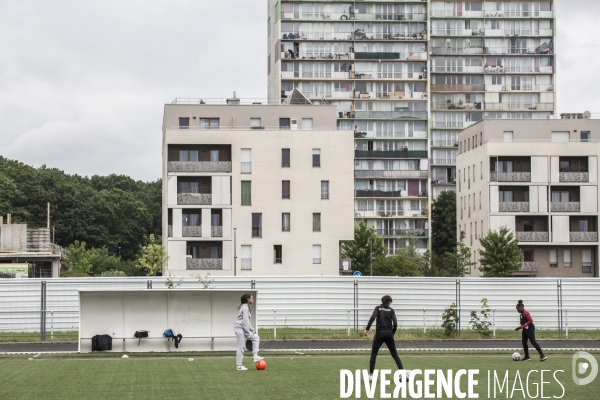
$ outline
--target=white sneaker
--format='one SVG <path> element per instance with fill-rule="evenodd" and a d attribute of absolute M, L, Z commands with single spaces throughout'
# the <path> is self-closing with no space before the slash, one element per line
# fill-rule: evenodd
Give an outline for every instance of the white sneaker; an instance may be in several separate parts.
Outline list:
<path fill-rule="evenodd" d="M 253 358 L 253 362 L 257 362 L 261 360 L 264 360 L 264 358 L 259 356 L 254 356 Z"/>
<path fill-rule="evenodd" d="M 369 375 L 369 381 L 372 381 L 373 380 L 373 376 L 371 375 Z"/>
<path fill-rule="evenodd" d="M 240 366 L 237 366 L 237 370 L 240 371 L 244 371 L 248 370 L 247 368 L 242 365 L 238 365 Z"/>

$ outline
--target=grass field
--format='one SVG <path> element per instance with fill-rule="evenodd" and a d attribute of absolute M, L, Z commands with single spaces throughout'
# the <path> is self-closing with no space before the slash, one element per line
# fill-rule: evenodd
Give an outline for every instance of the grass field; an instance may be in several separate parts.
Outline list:
<path fill-rule="evenodd" d="M 130 359 L 121 359 L 119 353 L 96 353 L 88 355 L 40 355 L 30 361 L 28 355 L 0 355 L 0 399 L 168 399 L 172 398 L 185 399 L 335 399 L 340 398 L 340 369 L 356 370 L 368 368 L 369 355 L 365 352 L 317 352 L 300 354 L 287 352 L 272 353 L 264 352 L 268 367 L 264 372 L 256 370 L 247 356 L 244 361 L 249 371 L 235 371 L 235 356 L 230 353 L 217 355 L 197 354 L 166 356 L 155 354 L 130 354 Z M 479 369 L 477 392 L 481 398 L 487 398 L 487 370 L 496 370 L 500 376 L 509 371 L 511 390 L 517 369 L 523 378 L 531 370 L 565 370 L 556 375 L 566 390 L 563 399 L 584 400 L 598 399 L 600 390 L 600 376 L 588 386 L 576 386 L 571 379 L 572 352 L 549 353 L 549 359 L 541 364 L 536 355 L 531 362 L 512 362 L 510 355 L 496 352 L 484 353 L 400 353 L 406 369 Z M 544 397 L 561 396 L 562 387 L 549 374 L 544 376 Z M 395 366 L 387 351 L 381 351 L 376 368 L 395 370 Z M 532 373 L 529 383 L 531 395 L 535 394 L 535 384 L 541 384 L 540 373 Z M 516 391 L 512 398 L 523 398 L 521 391 Z M 498 394 L 497 398 L 507 398 L 506 394 Z M 367 398 L 363 387 L 361 398 Z M 375 398 L 380 398 L 378 386 Z M 188 357 L 194 357 L 194 362 L 188 361 Z M 394 391 L 392 384 L 387 393 Z M 464 378 L 462 388 L 466 390 Z M 599 352 L 594 357 L 600 358 Z"/>

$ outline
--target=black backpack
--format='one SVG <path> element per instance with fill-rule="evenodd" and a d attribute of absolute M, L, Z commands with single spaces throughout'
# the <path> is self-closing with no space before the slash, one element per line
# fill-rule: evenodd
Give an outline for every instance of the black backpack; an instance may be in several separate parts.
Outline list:
<path fill-rule="evenodd" d="M 149 331 L 143 330 L 139 330 L 135 332 L 134 337 L 134 338 L 138 338 L 138 346 L 140 345 L 141 339 L 142 338 L 148 338 L 148 335 Z"/>

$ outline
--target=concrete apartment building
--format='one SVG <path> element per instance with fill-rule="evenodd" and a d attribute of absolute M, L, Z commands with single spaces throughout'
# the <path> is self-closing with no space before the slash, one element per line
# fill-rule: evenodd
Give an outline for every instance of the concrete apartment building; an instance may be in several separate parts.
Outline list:
<path fill-rule="evenodd" d="M 288 105 L 244 105 L 236 98 L 227 100 L 227 104 L 205 104 L 201 100 L 179 99 L 165 106 L 163 132 L 163 233 L 163 242 L 169 256 L 168 267 L 163 273 L 182 276 L 210 274 L 214 276 L 227 275 L 339 275 L 341 242 L 354 240 L 352 192 L 353 188 L 353 136 L 351 131 L 336 130 L 336 111 L 334 106 Z"/>
<path fill-rule="evenodd" d="M 485 118 L 504 119 L 546 119 L 554 112 L 554 2 L 440 1 L 392 0 L 380 1 L 299 0 L 268 0 L 268 66 L 269 100 L 276 101 L 284 98 L 296 87 L 314 102 L 337 106 L 339 128 L 355 131 L 355 220 L 364 219 L 383 236 L 390 254 L 405 246 L 407 236 L 418 238 L 416 245 L 422 252 L 430 246 L 430 204 L 443 190 L 455 190 L 457 141 L 457 132 Z"/>
<path fill-rule="evenodd" d="M 495 230 L 504 225 L 514 231 L 522 251 L 522 269 L 517 275 L 545 277 L 598 277 L 598 189 L 600 142 L 600 120 L 592 120 L 587 114 L 561 114 L 561 119 L 514 121 L 484 120 L 460 132 L 459 137 L 457 209 L 458 231 L 466 232 L 466 244 L 475 252 L 480 249 L 479 238 L 489 230 Z M 473 258 L 478 267 L 478 252 Z M 478 275 L 478 270 L 472 269 L 472 275 Z"/>

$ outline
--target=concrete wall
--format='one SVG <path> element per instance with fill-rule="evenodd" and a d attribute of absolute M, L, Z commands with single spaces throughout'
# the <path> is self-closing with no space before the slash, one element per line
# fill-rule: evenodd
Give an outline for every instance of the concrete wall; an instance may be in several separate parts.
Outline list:
<path fill-rule="evenodd" d="M 257 329 L 256 318 L 257 292 L 253 290 L 179 290 L 155 289 L 151 290 L 79 290 L 79 348 L 81 352 L 91 352 L 91 336 L 102 334 L 107 334 L 113 337 L 113 352 L 122 352 L 207 351 L 211 350 L 232 351 L 236 349 L 236 341 L 232 326 L 236 320 L 241 296 L 246 293 L 252 294 L 256 300 L 250 308 L 253 316 L 251 323 Z M 178 348 L 161 336 L 166 329 L 171 329 L 184 337 Z M 141 339 L 140 344 L 132 337 L 137 330 L 149 330 L 149 339 Z"/>
<path fill-rule="evenodd" d="M 6 224 L 4 225 L 0 225 L 0 251 L 19 252 L 27 252 L 27 224 L 12 224 L 8 225 Z"/>

